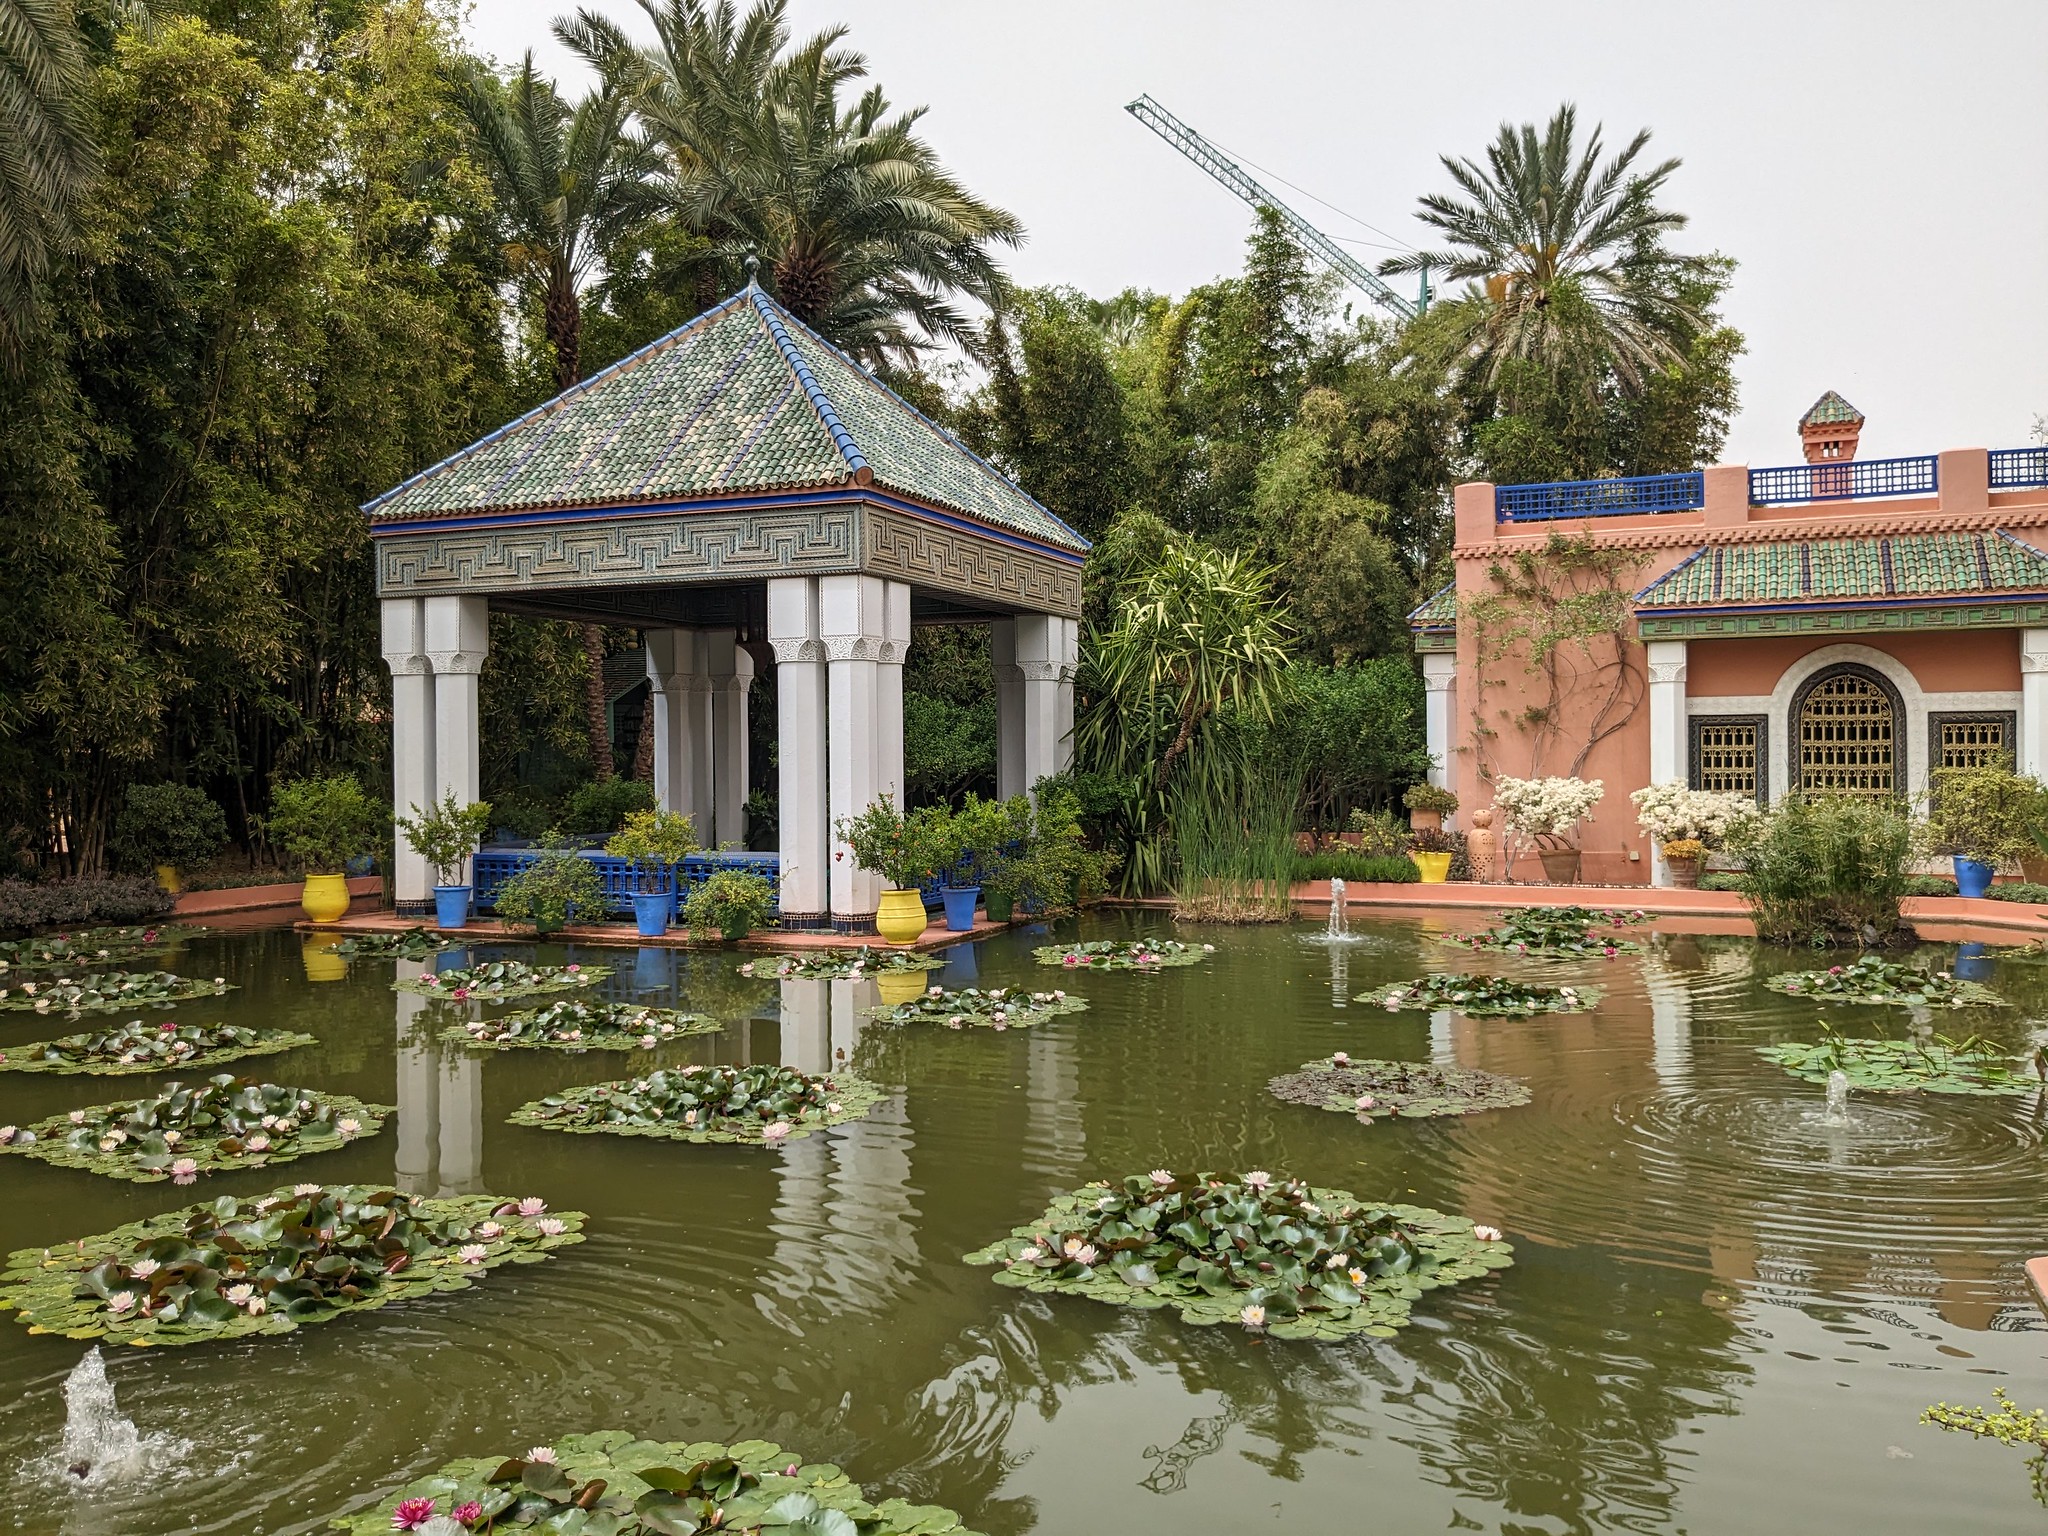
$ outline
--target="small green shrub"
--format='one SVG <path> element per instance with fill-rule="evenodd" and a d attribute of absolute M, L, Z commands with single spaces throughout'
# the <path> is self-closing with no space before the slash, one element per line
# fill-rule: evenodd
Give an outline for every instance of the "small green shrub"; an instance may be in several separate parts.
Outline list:
<path fill-rule="evenodd" d="M 1750 905 L 1759 938 L 1824 945 L 1886 943 L 1902 930 L 1899 902 L 1908 893 L 1915 829 L 1904 813 L 1889 801 L 1830 795 L 1793 795 L 1731 834 L 1731 848 L 1746 864 L 1737 886 Z"/>
<path fill-rule="evenodd" d="M 2048 787 L 2032 777 L 2015 774 L 2007 761 L 1967 767 L 1941 768 L 1934 771 L 1927 800 L 1928 830 L 1937 851 L 1996 865 L 2036 851 L 2031 831 L 2048 810 Z"/>
<path fill-rule="evenodd" d="M 340 873 L 349 859 L 379 847 L 391 824 L 390 810 L 371 799 L 353 777 L 338 776 L 322 779 L 305 779 L 277 785 L 273 791 L 271 811 L 259 821 L 266 840 L 314 874 Z"/>
<path fill-rule="evenodd" d="M 723 869 L 715 872 L 692 892 L 684 904 L 683 915 L 686 925 L 694 930 L 728 930 L 763 927 L 775 910 L 775 896 L 770 882 L 759 873 L 737 869 Z"/>
<path fill-rule="evenodd" d="M 450 789 L 439 803 L 430 803 L 424 811 L 417 804 L 411 807 L 412 815 L 395 818 L 397 827 L 409 845 L 430 864 L 438 885 L 453 887 L 461 883 L 463 861 L 473 852 L 492 824 L 493 807 L 487 801 L 462 805 Z"/>
<path fill-rule="evenodd" d="M 2048 885 L 2035 884 L 2026 882 L 2015 882 L 2006 884 L 1994 884 L 1987 893 L 1991 899 L 2025 903 L 2048 903 Z"/>
<path fill-rule="evenodd" d="M 99 875 L 47 882 L 0 878 L 0 933 L 18 934 L 55 926 L 127 925 L 171 910 L 175 900 L 150 877 L 135 875 Z"/>
<path fill-rule="evenodd" d="M 652 785 L 637 780 L 615 777 L 607 780 L 582 785 L 569 796 L 563 810 L 563 830 L 576 834 L 609 836 L 621 829 L 629 813 L 655 809 L 656 797 Z"/>
<path fill-rule="evenodd" d="M 1415 864 L 1404 855 L 1398 857 L 1366 854 L 1361 852 L 1327 850 L 1294 858 L 1291 879 L 1296 882 L 1342 879 L 1349 883 L 1401 883 L 1418 881 L 1420 876 Z"/>
<path fill-rule="evenodd" d="M 1403 805 L 1412 812 L 1448 814 L 1455 812 L 1459 804 L 1458 797 L 1450 790 L 1426 782 L 1413 785 L 1406 790 L 1402 798 Z"/>
<path fill-rule="evenodd" d="M 925 880 L 951 871 L 961 855 L 951 813 L 940 807 L 927 807 L 906 815 L 899 812 L 891 796 L 884 794 L 854 817 L 840 819 L 834 834 L 849 847 L 858 866 L 881 876 L 891 889 L 916 889 Z"/>
<path fill-rule="evenodd" d="M 1353 811 L 1348 829 L 1359 836 L 1358 851 L 1367 856 L 1383 858 L 1404 858 L 1411 844 L 1412 834 L 1407 824 L 1387 811 L 1369 812 L 1361 809 Z"/>
<path fill-rule="evenodd" d="M 111 837 L 111 850 L 123 865 L 143 871 L 158 865 L 189 866 L 202 864 L 216 856 L 228 843 L 226 820 L 221 807 L 199 788 L 168 783 L 129 786 Z"/>
<path fill-rule="evenodd" d="M 499 795 L 494 795 L 490 802 L 493 808 L 493 831 L 501 830 L 515 838 L 537 840 L 545 837 L 561 818 L 559 809 L 551 798 L 531 786 L 517 786 Z"/>
<path fill-rule="evenodd" d="M 1114 852 L 1091 847 L 1083 831 L 1083 798 L 1070 779 L 1043 777 L 1034 787 L 1036 810 L 1028 852 L 1013 866 L 1016 896 L 1037 916 L 1060 916 L 1101 896 L 1118 861 Z"/>
<path fill-rule="evenodd" d="M 602 876 L 596 865 L 565 844 L 546 848 L 535 861 L 504 881 L 495 894 L 495 912 L 502 921 L 529 925 L 542 934 L 561 928 L 572 915 L 586 921 L 602 921 L 606 915 L 606 900 Z"/>
<path fill-rule="evenodd" d="M 633 866 L 639 890 L 651 893 L 669 889 L 675 866 L 699 848 L 691 816 L 666 810 L 652 809 L 628 812 L 623 827 L 605 843 L 606 854 L 628 861 Z"/>

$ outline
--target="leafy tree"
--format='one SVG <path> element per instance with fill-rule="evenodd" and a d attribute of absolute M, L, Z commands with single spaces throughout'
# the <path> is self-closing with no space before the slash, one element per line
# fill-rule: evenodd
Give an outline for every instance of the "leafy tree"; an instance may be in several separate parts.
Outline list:
<path fill-rule="evenodd" d="M 1110 361 L 1109 342 L 1098 322 L 1102 309 L 1073 291 L 1045 289 L 1020 294 L 1007 327 L 1002 316 L 990 319 L 989 341 L 992 449 L 1026 491 L 1087 538 L 1097 537 L 1125 506 L 1133 489 L 1123 391 Z"/>
<path fill-rule="evenodd" d="M 88 69 L 70 5 L 63 0 L 0 0 L 0 362 L 18 372 L 29 335 L 38 330 L 36 286 L 49 270 L 53 255 L 73 237 L 73 210 L 95 171 L 95 156 L 86 101 Z"/>
<path fill-rule="evenodd" d="M 968 791 L 995 792 L 997 725 L 989 634 L 985 626 L 928 625 L 916 627 L 904 668 L 905 804 L 924 805 L 956 801 Z"/>

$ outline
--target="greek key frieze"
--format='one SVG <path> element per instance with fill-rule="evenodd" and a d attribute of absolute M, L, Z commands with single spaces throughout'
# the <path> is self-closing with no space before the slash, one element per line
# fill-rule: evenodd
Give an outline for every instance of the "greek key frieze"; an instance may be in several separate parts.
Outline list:
<path fill-rule="evenodd" d="M 870 509 L 865 520 L 865 569 L 921 587 L 949 591 L 1024 610 L 1078 616 L 1081 602 L 1080 567 L 969 532 L 926 523 L 902 514 Z"/>

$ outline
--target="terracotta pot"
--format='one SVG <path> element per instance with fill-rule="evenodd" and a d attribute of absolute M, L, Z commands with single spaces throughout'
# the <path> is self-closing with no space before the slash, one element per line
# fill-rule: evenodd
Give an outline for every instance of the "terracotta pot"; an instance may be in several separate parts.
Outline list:
<path fill-rule="evenodd" d="M 331 923 L 343 917 L 349 911 L 350 897 L 345 874 L 308 874 L 303 885 L 301 906 L 307 917 L 314 923 Z"/>
<path fill-rule="evenodd" d="M 918 890 L 890 888 L 882 892 L 876 919 L 877 934 L 887 943 L 898 946 L 913 946 L 925 930 L 927 919 L 921 894 Z"/>
<path fill-rule="evenodd" d="M 1575 885 L 1579 879 L 1581 850 L 1574 848 L 1560 849 L 1539 849 L 1538 854 L 1548 883 L 1555 885 Z"/>
<path fill-rule="evenodd" d="M 1694 889 L 1698 887 L 1702 866 L 1702 859 L 1681 859 L 1666 857 L 1663 864 L 1670 877 L 1673 888 Z"/>
<path fill-rule="evenodd" d="M 2048 884 L 2048 854 L 2038 854 L 2031 856 L 2023 856 L 2018 860 L 2024 881 L 2030 884 Z"/>
<path fill-rule="evenodd" d="M 1440 829 L 1442 825 L 1442 813 L 1436 811 L 1416 809 L 1410 811 L 1410 830 L 1419 831 Z"/>

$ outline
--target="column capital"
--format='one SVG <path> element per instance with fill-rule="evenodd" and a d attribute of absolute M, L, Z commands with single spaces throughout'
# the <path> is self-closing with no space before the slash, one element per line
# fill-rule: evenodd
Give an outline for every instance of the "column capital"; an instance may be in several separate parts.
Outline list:
<path fill-rule="evenodd" d="M 392 676 L 422 676 L 431 675 L 433 668 L 431 660 L 427 655 L 419 653 L 385 652 L 383 658 Z"/>
<path fill-rule="evenodd" d="M 876 661 L 881 660 L 882 638 L 874 633 L 826 635 L 822 643 L 827 661 L 837 662 L 863 660 Z"/>
<path fill-rule="evenodd" d="M 2023 672 L 2048 672 L 2048 629 L 2031 628 L 2021 631 L 2021 667 Z"/>
<path fill-rule="evenodd" d="M 662 693 L 673 695 L 682 694 L 707 694 L 714 691 L 713 680 L 702 674 L 691 672 L 649 673 L 649 683 Z"/>
<path fill-rule="evenodd" d="M 428 653 L 434 674 L 439 676 L 479 674 L 488 654 L 483 651 L 455 650 L 451 651 L 435 651 Z"/>
<path fill-rule="evenodd" d="M 1056 682 L 1061 680 L 1063 673 L 1063 664 L 1053 661 L 1026 661 L 1015 664 L 1023 679 L 1030 682 Z"/>
<path fill-rule="evenodd" d="M 809 662 L 823 662 L 828 659 L 824 643 L 814 638 L 774 638 L 770 642 L 777 664 Z"/>
<path fill-rule="evenodd" d="M 1647 664 L 1648 681 L 1653 684 L 1680 684 L 1687 680 L 1687 665 L 1684 660 L 1674 662 L 1654 661 Z"/>

